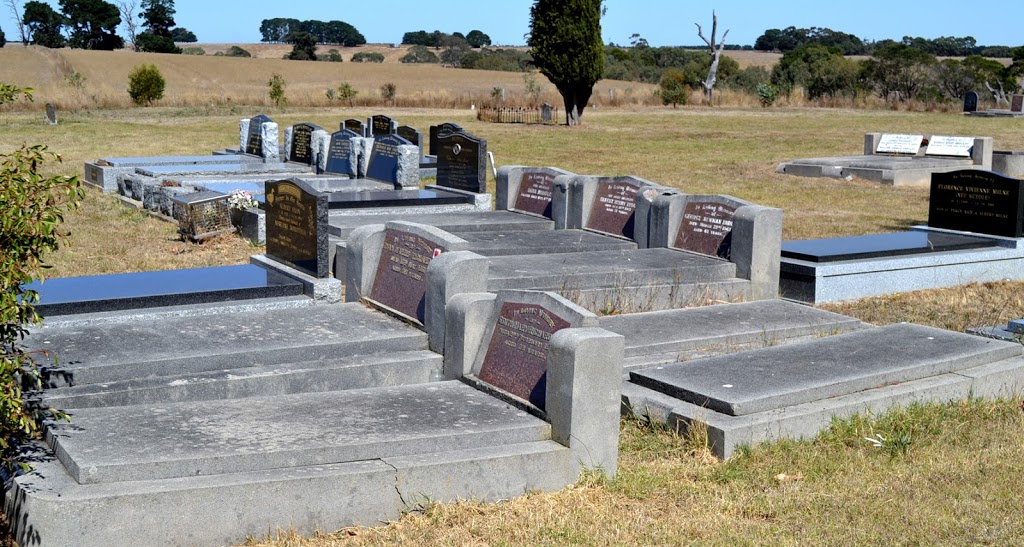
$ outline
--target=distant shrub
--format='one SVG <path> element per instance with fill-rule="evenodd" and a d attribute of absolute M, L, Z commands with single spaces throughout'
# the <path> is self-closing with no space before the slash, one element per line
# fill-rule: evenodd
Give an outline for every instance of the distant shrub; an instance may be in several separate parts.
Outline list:
<path fill-rule="evenodd" d="M 686 74 L 682 71 L 674 68 L 665 70 L 659 85 L 659 92 L 663 105 L 672 105 L 674 109 L 679 104 L 686 104 L 688 98 L 689 88 L 687 81 Z"/>
<path fill-rule="evenodd" d="M 774 85 L 766 83 L 761 83 L 756 85 L 756 92 L 760 103 L 762 107 L 769 107 L 776 101 L 778 92 Z"/>
<path fill-rule="evenodd" d="M 397 91 L 397 86 L 393 83 L 389 82 L 384 84 L 380 87 L 380 93 L 383 100 L 387 103 L 393 105 L 396 97 Z"/>
<path fill-rule="evenodd" d="M 231 57 L 241 57 L 248 58 L 252 55 L 246 50 L 240 47 L 236 46 L 231 46 L 225 55 Z"/>
<path fill-rule="evenodd" d="M 337 96 L 340 100 L 348 102 L 349 106 L 353 106 L 353 102 L 359 91 L 352 87 L 347 81 L 337 88 Z"/>
<path fill-rule="evenodd" d="M 419 45 L 411 47 L 405 55 L 398 60 L 402 63 L 438 63 L 439 61 L 438 57 L 425 46 Z"/>
<path fill-rule="evenodd" d="M 186 47 L 182 49 L 182 54 L 189 55 L 198 55 L 202 56 L 206 53 L 204 49 L 200 47 Z"/>
<path fill-rule="evenodd" d="M 364 62 L 371 63 L 384 63 L 385 57 L 383 54 L 375 52 L 360 52 L 353 55 L 350 62 L 362 63 Z"/>
<path fill-rule="evenodd" d="M 153 102 L 162 98 L 166 84 L 165 80 L 155 65 L 149 65 L 143 64 L 134 68 L 129 75 L 129 87 L 128 92 L 133 102 L 137 105 L 151 105 Z"/>
<path fill-rule="evenodd" d="M 280 74 L 274 73 L 268 82 L 269 92 L 269 97 L 277 107 L 286 102 L 285 91 L 286 83 L 284 79 Z"/>
<path fill-rule="evenodd" d="M 330 62 L 343 62 L 343 58 L 337 49 L 330 49 L 326 54 L 318 57 L 318 60 Z"/>

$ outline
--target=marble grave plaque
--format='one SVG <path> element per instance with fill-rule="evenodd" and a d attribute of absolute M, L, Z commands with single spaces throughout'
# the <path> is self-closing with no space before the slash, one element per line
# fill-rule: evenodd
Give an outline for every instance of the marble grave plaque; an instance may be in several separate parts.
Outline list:
<path fill-rule="evenodd" d="M 882 153 L 907 154 L 917 154 L 923 141 L 923 135 L 898 134 L 882 134 L 875 152 Z"/>

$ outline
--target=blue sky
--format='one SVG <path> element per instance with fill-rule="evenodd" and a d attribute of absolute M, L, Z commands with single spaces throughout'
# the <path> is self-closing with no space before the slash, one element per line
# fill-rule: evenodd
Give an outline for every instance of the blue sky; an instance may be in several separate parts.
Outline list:
<path fill-rule="evenodd" d="M 695 45 L 700 43 L 694 23 L 700 23 L 709 34 L 712 8 L 719 14 L 719 36 L 728 28 L 728 44 L 751 45 L 766 29 L 817 26 L 850 33 L 867 40 L 900 39 L 905 35 L 932 38 L 943 36 L 974 36 L 979 45 L 1024 45 L 1024 3 L 1019 0 L 898 0 L 894 1 L 860 0 L 856 2 L 736 0 L 699 3 L 676 0 L 606 0 L 607 13 L 602 22 L 604 41 L 625 45 L 633 33 L 641 34 L 652 45 Z M 370 42 L 398 43 L 406 31 L 422 30 L 465 33 L 477 28 L 490 36 L 495 44 L 524 45 L 532 0 L 444 0 L 438 1 L 386 0 L 351 2 L 342 1 L 190 0 L 176 0 L 177 24 L 196 33 L 201 42 L 259 42 L 259 23 L 267 18 L 288 17 L 299 19 L 342 20 L 356 27 Z M 12 15 L 6 5 L 0 7 L 0 26 L 9 41 L 19 39 Z M 58 10 L 58 0 L 48 1 Z"/>

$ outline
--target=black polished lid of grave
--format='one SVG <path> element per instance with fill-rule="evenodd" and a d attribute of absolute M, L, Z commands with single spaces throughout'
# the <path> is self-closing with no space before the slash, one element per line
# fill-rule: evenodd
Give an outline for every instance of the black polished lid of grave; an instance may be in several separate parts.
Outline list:
<path fill-rule="evenodd" d="M 206 303 L 300 295 L 304 293 L 302 283 L 292 278 L 256 265 L 228 266 L 49 279 L 42 283 L 35 282 L 24 286 L 25 290 L 35 290 L 40 296 L 35 309 L 44 316 L 52 316 L 157 307 L 201 304 Z"/>
<path fill-rule="evenodd" d="M 436 205 L 448 205 L 474 203 L 474 198 L 468 195 L 436 189 L 432 190 L 391 190 L 348 192 L 337 192 L 329 194 L 328 209 L 344 209 Z"/>
<path fill-rule="evenodd" d="M 829 262 L 930 253 L 935 252 L 974 249 L 998 246 L 998 241 L 987 238 L 937 232 L 910 231 L 906 232 L 848 237 L 783 242 L 781 257 L 815 262 Z"/>

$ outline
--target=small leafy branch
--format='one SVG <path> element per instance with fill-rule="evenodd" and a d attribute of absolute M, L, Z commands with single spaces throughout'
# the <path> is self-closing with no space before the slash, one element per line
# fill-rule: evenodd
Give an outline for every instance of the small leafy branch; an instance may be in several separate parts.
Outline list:
<path fill-rule="evenodd" d="M 60 230 L 64 211 L 78 208 L 84 193 L 78 178 L 73 176 L 57 176 L 46 178 L 39 174 L 40 165 L 49 160 L 60 161 L 60 157 L 41 145 L 21 147 L 9 155 L 0 156 L 0 288 L 0 466 L 9 471 L 16 467 L 27 468 L 26 464 L 18 460 L 18 448 L 39 433 L 43 419 L 67 419 L 66 415 L 52 408 L 43 408 L 24 398 L 24 391 L 42 388 L 41 365 L 51 357 L 47 354 L 26 352 L 20 345 L 31 325 L 40 323 L 41 318 L 34 308 L 39 294 L 23 287 L 27 284 L 42 278 L 41 271 L 47 267 L 42 258 L 48 253 L 57 250 L 69 234 Z"/>

